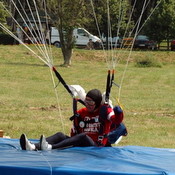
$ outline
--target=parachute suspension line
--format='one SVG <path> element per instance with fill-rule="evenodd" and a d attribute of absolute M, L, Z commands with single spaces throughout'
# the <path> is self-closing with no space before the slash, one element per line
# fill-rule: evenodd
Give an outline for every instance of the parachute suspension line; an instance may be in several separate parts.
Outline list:
<path fill-rule="evenodd" d="M 136 31 L 134 36 L 138 36 L 136 35 L 138 34 L 140 30 L 139 29 L 141 20 L 144 12 L 149 3 L 150 0 L 149 0 L 147 4 L 146 3 L 147 0 L 145 0 L 143 5 L 142 8 L 140 16 L 137 21 L 131 32 L 131 35 L 135 29 L 136 27 Z"/>
<path fill-rule="evenodd" d="M 141 29 L 136 30 L 138 31 L 134 33 L 135 39 L 136 37 L 146 23 L 151 16 L 155 10 L 159 5 L 161 2 L 161 0 L 159 2 L 154 8 L 150 14 L 140 28 Z M 129 25 L 130 21 L 131 23 L 131 18 L 136 4 L 137 0 L 135 0 L 134 3 L 133 8 L 132 8 L 128 23 L 127 24 L 126 30 L 125 31 L 124 35 L 123 39 L 124 38 L 126 37 L 126 33 L 128 29 Z M 129 37 L 131 36 L 134 30 L 138 24 L 141 19 L 139 18 L 136 23 L 132 30 L 128 36 Z M 142 13 L 143 13 L 148 5 L 150 1 L 150 0 L 147 2 L 147 5 L 146 3 L 144 8 L 143 6 Z M 121 58 L 119 60 L 119 58 L 121 54 L 121 52 L 118 52 L 117 56 L 118 60 L 117 61 L 119 62 Z M 123 42 L 122 40 L 121 46 L 120 49 L 122 46 Z M 128 47 L 126 51 L 130 48 Z"/>
<path fill-rule="evenodd" d="M 36 20 L 33 13 L 30 5 L 28 0 L 26 0 L 27 2 L 28 8 L 29 6 L 30 13 L 34 22 L 34 24 L 37 30 L 37 33 L 36 31 L 33 27 L 33 24 L 32 26 L 31 21 L 30 24 L 30 25 L 32 28 L 36 37 L 38 38 L 36 39 L 34 36 L 35 39 L 36 44 L 38 41 L 36 40 L 38 39 L 40 43 L 44 43 L 44 41 L 42 41 L 43 36 L 42 35 L 40 31 L 41 31 L 41 27 L 39 26 L 37 25 Z M 40 25 L 41 22 L 39 17 L 38 16 L 38 11 L 36 7 L 36 5 L 35 8 L 35 9 L 38 20 L 39 25 Z M 46 59 L 47 58 L 46 55 L 47 54 L 43 51 L 45 50 L 42 50 L 42 46 L 41 48 L 39 44 L 38 43 L 39 49 L 40 47 L 43 53 L 43 55 Z M 28 25 L 28 29 L 29 29 L 31 34 L 33 35 L 33 33 Z M 34 4 L 35 5 L 35 3 L 33 0 Z M 30 20 L 29 18 L 29 22 Z"/>
<path fill-rule="evenodd" d="M 43 57 L 45 57 L 45 58 L 49 63 L 51 59 L 50 58 L 48 54 L 48 52 L 46 48 L 46 39 L 43 34 L 42 29 L 41 21 L 40 18 L 37 6 L 36 5 L 36 1 L 34 0 L 33 1 L 35 7 L 36 17 L 37 18 L 35 19 L 34 15 L 28 0 L 27 1 L 27 2 L 31 15 L 35 25 L 38 32 L 37 34 L 31 23 L 30 21 L 30 25 L 32 26 L 34 32 L 38 39 L 40 43 L 44 43 L 43 44 L 41 48 L 39 44 L 38 45 L 39 47 L 43 53 Z M 30 31 L 31 35 L 32 34 L 34 33 L 30 30 L 30 27 L 28 27 Z M 36 21 L 37 20 L 38 21 L 38 25 L 37 25 Z M 47 15 L 46 18 L 47 20 Z M 35 38 L 34 36 L 33 38 Z M 37 41 L 36 42 L 37 44 Z"/>
<path fill-rule="evenodd" d="M 32 41 L 28 35 L 28 37 L 33 44 L 35 44 L 35 46 L 39 47 L 38 48 L 38 49 L 43 56 L 49 63 L 50 65 L 54 64 L 52 63 L 47 51 L 49 49 L 46 49 L 46 39 L 43 34 L 42 29 L 41 21 L 39 15 L 38 10 L 36 4 L 37 3 L 33 0 L 35 7 L 35 11 L 37 15 L 37 19 L 35 19 L 35 18 L 32 11 L 31 7 L 28 0 L 27 0 L 27 4 L 31 15 L 35 25 L 38 32 L 37 34 L 27 14 L 26 13 L 25 8 L 24 10 L 23 6 L 19 0 L 18 1 L 20 4 L 21 8 L 22 8 L 24 13 L 26 17 L 29 22 L 29 26 L 26 22 L 24 18 L 17 7 L 16 7 L 21 17 L 28 28 L 29 32 L 30 30 L 30 34 L 31 34 L 35 41 L 35 43 L 34 43 L 33 39 Z M 42 48 L 39 44 L 36 45 L 37 41 L 35 37 L 36 35 L 40 43 L 44 43 L 43 44 Z M 39 28 L 36 22 L 36 20 L 38 20 L 39 26 Z M 46 19 L 47 21 L 47 17 L 46 15 Z M 33 32 L 32 30 L 33 28 Z M 33 35 L 35 34 L 35 36 Z M 15 3 L 14 4 L 15 6 Z"/>
<path fill-rule="evenodd" d="M 136 4 L 137 0 L 135 0 L 131 10 L 131 12 L 127 23 L 123 37 L 123 38 L 128 37 L 128 38 L 131 37 L 133 31 L 129 32 L 128 29 L 129 31 L 129 27 L 131 23 L 131 21 L 133 14 Z M 121 59 L 121 54 L 123 53 L 127 53 L 127 52 L 129 48 L 129 46 L 125 49 L 127 50 L 122 51 L 121 49 L 124 43 L 123 44 L 123 39 L 120 46 L 120 50 L 117 54 L 116 64 L 115 62 L 116 66 L 117 65 Z M 123 15 L 121 19 L 120 17 L 121 21 L 123 19 Z M 121 8 L 123 8 L 123 3 L 122 6 Z M 127 33 L 128 31 L 128 35 L 127 37 Z"/>
<path fill-rule="evenodd" d="M 54 174 L 53 173 L 52 166 L 48 159 L 47 159 L 45 155 L 44 157 L 43 151 L 38 151 L 37 149 L 37 152 L 39 152 L 41 156 L 42 156 L 47 163 L 49 167 L 50 171 L 50 175 Z"/>
<path fill-rule="evenodd" d="M 41 37 L 41 43 L 43 43 L 44 49 L 44 50 L 46 54 L 45 56 L 48 61 L 50 61 L 50 58 L 47 51 L 46 46 L 46 39 L 44 35 L 43 35 L 41 22 L 39 14 L 38 9 L 36 5 L 36 1 L 34 0 L 33 0 L 35 7 L 38 20 L 39 24 L 39 30 L 40 32 L 39 33 Z M 46 17 L 47 19 L 47 16 Z"/>
<path fill-rule="evenodd" d="M 47 63 L 49 62 L 47 62 L 38 55 L 35 53 L 37 52 L 35 52 L 29 47 L 24 43 L 17 37 L 8 29 L 1 23 L 0 22 L 0 27 L 5 31 L 11 36 L 15 39 L 20 43 L 22 44 L 30 51 L 37 57 L 47 65 L 50 67 L 52 66 Z"/>
<path fill-rule="evenodd" d="M 140 28 L 138 32 L 139 33 L 146 23 L 150 18 L 154 12 L 161 2 L 163 0 L 158 1 L 158 3 L 156 5 L 147 18 L 144 22 L 142 26 Z"/>
<path fill-rule="evenodd" d="M 105 53 L 105 49 L 103 44 L 102 42 L 103 51 L 106 58 L 106 62 L 108 66 L 107 80 L 106 85 L 106 93 L 105 102 L 108 103 L 109 101 L 110 92 L 111 90 L 114 78 L 115 67 L 114 60 L 113 49 L 107 50 Z M 107 25 L 108 29 L 108 37 L 109 35 L 112 39 L 111 35 L 112 37 L 111 26 L 110 20 L 109 5 L 109 1 L 107 0 L 107 11 L 108 27 Z M 91 0 L 91 4 L 93 11 L 94 16 L 96 24 L 100 38 L 102 39 L 102 37 L 99 27 L 96 14 L 94 8 L 94 6 L 92 0 Z M 111 55 L 109 55 L 109 51 L 111 50 L 112 54 L 112 58 L 111 59 Z M 109 58 L 113 61 L 110 62 L 112 62 L 112 66 L 110 65 Z M 111 74 L 112 72 L 112 76 Z M 112 43 L 111 44 L 112 46 Z"/>
<path fill-rule="evenodd" d="M 93 15 L 95 19 L 95 21 L 99 35 L 100 39 L 102 40 L 102 36 L 99 26 L 96 14 L 94 7 L 93 1 L 92 0 L 90 1 L 91 3 L 92 9 L 93 11 Z M 107 54 L 106 53 L 108 52 L 105 52 L 105 48 L 103 42 L 102 43 L 102 45 L 103 53 L 105 57 L 106 62 L 108 62 L 107 59 Z M 109 67 L 108 68 L 109 70 Z"/>
<path fill-rule="evenodd" d="M 119 103 L 120 102 L 121 90 L 124 79 L 128 65 L 130 60 L 133 47 L 133 44 L 135 43 L 133 42 L 128 56 L 124 71 L 121 79 L 119 91 L 118 96 Z M 141 15 L 140 15 L 136 29 L 135 35 L 134 36 L 134 40 L 133 38 L 134 42 L 137 35 L 139 30 L 140 24 L 142 18 L 146 3 L 146 0 L 144 2 L 144 4 L 142 8 Z"/>
<path fill-rule="evenodd" d="M 108 56 L 107 56 L 106 61 L 108 64 L 108 73 L 107 77 L 111 77 L 109 75 L 111 71 L 108 60 L 107 59 L 110 57 L 113 63 L 112 65 L 114 70 L 117 64 L 120 60 L 121 59 L 120 55 L 124 52 L 128 52 L 126 51 L 129 50 L 129 53 L 127 57 L 126 63 L 122 76 L 120 84 L 120 86 L 119 86 L 116 84 L 119 88 L 119 93 L 118 103 L 120 104 L 119 100 L 120 100 L 121 91 L 123 82 L 126 72 L 131 56 L 131 55 L 133 48 L 134 42 L 133 42 L 130 48 L 125 48 L 127 49 L 123 51 L 121 50 L 117 51 L 117 55 L 114 60 L 114 56 L 112 52 L 112 58 L 108 51 Z M 123 38 L 125 38 L 128 32 L 128 37 L 131 37 L 132 34 L 135 29 L 133 41 L 135 41 L 136 37 L 146 22 L 145 20 L 145 23 L 140 27 L 140 26 L 141 20 L 144 12 L 150 1 L 150 0 L 147 3 L 146 0 L 145 0 L 143 5 L 142 8 L 140 16 L 138 20 L 132 30 L 132 31 L 129 32 L 129 25 L 131 24 L 131 20 L 133 15 L 134 9 L 135 9 L 137 0 L 135 0 L 133 5 L 131 11 L 129 18 L 124 34 Z M 110 25 L 111 25 L 110 21 L 109 8 L 109 1 L 107 0 L 107 4 L 108 22 L 108 35 L 112 36 L 111 35 L 111 30 Z M 123 20 L 124 14 L 121 10 L 121 13 L 119 12 L 120 15 L 119 16 L 118 22 L 117 37 L 119 34 L 121 23 L 122 18 Z M 107 97 L 106 102 L 108 99 L 108 93 L 110 93 L 108 85 L 107 85 L 106 86 L 106 91 Z M 91 2 L 93 9 L 94 16 L 96 20 L 96 16 L 93 4 L 91 0 Z M 151 13 L 148 18 L 152 15 L 153 11 L 157 8 L 160 2 L 159 2 Z M 122 0 L 120 2 L 120 9 L 122 9 L 123 5 Z M 111 78 L 107 78 L 107 84 L 109 83 L 110 82 L 109 79 Z M 120 47 L 121 48 L 122 48 L 123 42 L 123 40 Z M 98 26 L 98 31 L 100 31 L 99 28 Z M 97 21 L 97 19 L 96 22 L 96 24 L 98 24 Z M 103 45 L 103 49 L 104 51 L 104 47 Z M 113 84 L 115 84 L 114 81 Z M 139 26 L 140 28 L 139 30 Z"/>
<path fill-rule="evenodd" d="M 47 48 L 44 46 L 44 50 L 36 41 L 35 39 L 36 45 L 26 32 L 16 20 L 6 7 L 3 4 L 3 6 L 14 21 L 16 23 L 26 36 L 34 45 L 40 53 L 42 56 L 42 57 L 40 56 L 26 44 L 18 37 L 15 35 L 8 29 L 2 24 L 0 22 L 0 27 L 9 34 L 21 44 L 24 46 L 47 65 L 50 67 L 51 77 L 52 77 L 54 88 L 55 86 L 55 82 L 53 76 L 53 71 L 59 80 L 64 86 L 69 93 L 73 96 L 69 88 L 61 76 L 56 70 L 53 66 L 52 61 L 51 63 L 49 55 L 47 52 Z M 13 0 L 11 0 L 11 1 L 14 5 L 24 23 L 28 28 L 30 32 L 34 39 L 35 38 L 31 29 L 34 29 L 32 24 L 30 21 L 28 16 L 19 0 L 18 0 L 20 4 L 21 8 L 24 12 L 26 18 L 29 22 L 29 26 L 27 23 L 25 19 L 20 11 L 17 7 Z M 36 4 L 34 0 L 33 1 L 35 5 L 35 10 L 36 12 L 39 25 L 39 28 L 36 22 L 36 20 L 34 16 L 28 0 L 26 0 L 32 17 L 36 28 L 41 31 L 42 27 L 41 22 Z M 45 39 L 42 33 L 35 33 L 36 35 L 39 39 L 39 41 L 45 45 L 47 43 L 43 40 Z M 58 103 L 58 108 L 60 113 L 63 130 L 65 132 L 63 120 L 59 103 L 58 97 L 58 93 L 56 93 L 57 103 Z M 55 91 L 56 92 L 56 88 Z M 46 10 L 46 7 L 45 8 Z M 47 25 L 48 27 L 48 24 Z"/>
<path fill-rule="evenodd" d="M 35 40 L 35 42 L 37 42 L 35 37 L 34 36 L 33 32 L 31 31 L 30 27 L 31 26 L 33 30 L 33 25 L 31 23 L 27 14 L 20 1 L 18 0 L 19 3 L 26 17 L 29 22 L 30 26 L 29 26 L 26 22 L 26 21 L 23 16 L 19 9 L 18 8 L 13 0 L 12 1 L 12 2 L 15 8 L 18 12 L 24 23 L 28 29 L 30 33 Z M 12 14 L 11 15 L 11 16 L 15 22 L 20 28 L 30 41 L 33 45 L 34 43 L 35 45 L 34 45 L 36 48 L 44 58 L 46 58 L 45 54 L 42 50 L 42 48 L 38 43 L 37 46 L 34 42 L 30 37 L 28 34 L 20 25 L 16 20 L 16 18 L 15 20 Z M 27 2 L 29 9 L 31 9 L 30 6 L 30 4 L 28 2 L 27 0 Z M 33 17 L 33 12 L 31 10 L 31 14 Z M 34 23 L 35 21 L 35 19 L 33 18 Z M 36 32 L 35 35 L 37 36 Z M 36 23 L 35 24 L 37 27 Z M 25 42 L 24 44 L 26 45 Z"/>
<path fill-rule="evenodd" d="M 111 70 L 108 70 L 107 80 L 106 87 L 106 98 L 105 100 L 107 104 L 109 102 L 109 98 L 112 86 L 114 84 L 121 89 L 121 87 L 115 83 L 114 82 L 114 77 L 115 69 L 117 61 L 117 60 L 119 56 L 119 52 L 118 55 L 118 57 L 114 58 L 114 51 L 113 53 L 114 49 L 112 48 L 110 48 L 111 52 L 111 58 L 112 62 L 110 63 L 112 63 Z M 122 8 L 123 7 L 122 0 L 120 2 L 119 10 L 120 9 L 118 22 L 117 37 L 119 36 L 120 26 L 122 24 L 120 24 L 123 17 Z M 111 25 L 110 20 L 109 2 L 110 1 L 107 1 L 108 5 L 107 3 L 108 21 L 108 37 L 109 35 L 111 39 L 112 39 Z M 127 29 L 125 31 L 125 36 L 128 28 L 129 28 L 129 24 L 131 21 L 131 17 L 130 15 L 130 20 L 128 24 Z M 118 98 L 118 103 L 121 107 L 119 100 Z M 111 41 L 111 47 L 112 45 L 112 41 L 113 40 L 109 40 Z M 132 49 L 130 52 L 131 53 Z M 125 71 L 127 68 L 126 66 L 126 68 Z M 121 50 L 120 51 L 121 53 Z"/>
<path fill-rule="evenodd" d="M 119 13 L 118 24 L 117 33 L 117 37 L 119 37 L 120 28 L 122 19 L 124 18 L 123 8 L 124 8 L 123 0 L 120 0 Z M 117 67 L 116 66 L 119 62 L 121 58 L 120 59 L 121 53 L 125 52 L 121 50 L 123 44 L 123 39 L 122 41 L 119 48 L 120 50 L 116 50 L 116 58 L 114 64 L 115 66 L 113 67 Z M 131 22 L 131 19 L 134 7 L 132 7 L 132 11 L 131 11 L 127 25 L 125 29 L 125 31 L 123 37 L 124 39 L 126 36 L 126 34 L 128 30 L 129 26 Z M 117 45 L 117 40 L 116 43 Z"/>
<path fill-rule="evenodd" d="M 68 85 L 66 83 L 59 72 L 58 72 L 54 66 L 53 65 L 52 69 L 50 69 L 53 82 L 54 86 L 54 88 L 55 86 L 56 87 L 55 80 L 54 82 L 53 72 L 54 72 L 59 81 L 64 87 L 71 96 L 73 98 L 74 96 Z M 61 109 L 58 96 L 58 92 L 57 92 L 56 88 L 55 89 L 56 98 L 57 100 L 57 104 L 59 112 L 59 114 L 61 121 L 62 129 L 65 134 L 64 120 L 63 116 L 61 112 Z M 45 14 L 47 17 L 46 6 L 45 0 L 44 0 L 45 8 Z M 38 12 L 37 11 L 38 21 L 40 20 Z M 37 8 L 36 3 L 35 4 L 35 8 Z M 41 23 L 40 21 L 40 26 L 42 29 Z M 47 21 L 47 25 L 48 27 L 48 23 Z M 44 38 L 43 34 L 42 37 Z M 45 47 L 46 51 L 48 48 L 46 49 Z"/>
<path fill-rule="evenodd" d="M 109 69 L 107 75 L 106 90 L 105 99 L 105 103 L 109 104 L 110 95 L 112 86 L 114 82 L 115 65 L 115 62 L 114 51 L 112 37 L 113 39 L 112 35 L 111 22 L 110 13 L 109 0 L 107 0 L 107 20 L 108 36 L 108 47 L 107 49 L 109 61 Z M 116 31 L 119 32 L 119 31 L 120 30 Z M 118 37 L 118 32 L 117 35 Z"/>
<path fill-rule="evenodd" d="M 92 0 L 89 2 L 91 2 L 91 6 L 93 11 L 93 16 L 94 14 L 95 21 L 99 35 L 100 39 L 102 38 L 102 35 L 99 27 L 97 18 L 94 7 Z M 104 52 L 104 44 L 102 42 L 102 46 Z"/>
<path fill-rule="evenodd" d="M 109 55 L 109 51 L 107 50 L 106 52 L 105 49 L 103 42 L 102 43 L 102 47 L 105 58 L 108 68 L 108 70 L 111 69 L 110 60 L 111 62 L 111 56 Z M 93 12 L 93 15 L 95 19 L 95 21 L 99 35 L 99 36 L 102 41 L 102 35 L 99 27 L 97 18 L 96 13 L 94 8 L 94 4 L 93 4 L 92 0 L 90 1 L 91 3 L 92 8 Z M 108 34 L 109 32 L 109 27 L 108 28 Z M 109 16 L 108 14 L 108 18 L 111 18 Z M 107 25 L 109 26 L 109 24 Z M 107 5 L 108 7 L 108 4 Z"/>
<path fill-rule="evenodd" d="M 111 24 L 110 13 L 109 4 L 109 0 L 107 0 L 107 21 L 108 35 L 108 42 L 107 40 L 108 44 L 108 48 L 107 49 L 109 61 L 109 66 L 111 70 L 113 68 L 113 64 L 114 58 L 112 44 L 112 37 Z"/>
<path fill-rule="evenodd" d="M 53 55 L 51 47 L 51 39 L 50 35 L 49 22 L 47 17 L 49 16 L 47 12 L 46 4 L 46 0 L 43 0 L 44 5 L 44 9 L 46 18 L 46 27 L 48 30 L 46 34 L 46 36 L 47 38 L 45 39 L 48 39 L 48 45 L 47 45 L 48 47 L 50 57 L 52 61 L 52 63 L 53 63 Z M 47 44 L 47 40 L 46 40 L 46 44 Z M 55 64 L 53 64 L 51 64 L 53 65 Z"/>
<path fill-rule="evenodd" d="M 105 102 L 105 103 L 109 103 L 109 99 L 110 93 L 114 78 L 114 66 L 113 65 L 115 64 L 110 65 L 109 59 L 110 57 L 112 59 L 112 62 L 113 62 L 113 56 L 112 54 L 112 58 L 111 57 L 111 55 L 109 55 L 109 50 L 105 51 L 104 45 L 102 41 L 102 43 L 102 46 L 108 68 L 107 78 L 106 87 Z M 107 11 L 108 27 L 107 25 L 108 31 L 108 37 L 109 35 L 112 39 L 111 35 L 112 36 L 110 19 L 109 6 L 109 1 L 107 0 Z M 99 35 L 101 39 L 102 40 L 102 36 L 100 31 L 97 18 L 96 14 L 92 0 L 89 2 L 91 2 L 92 10 L 93 8 L 93 13 L 95 20 Z M 113 70 L 110 69 L 112 69 L 113 67 Z M 112 76 L 111 74 L 112 71 Z M 112 42 L 112 40 L 110 41 Z M 112 43 L 110 44 L 112 45 Z"/>
<path fill-rule="evenodd" d="M 16 40 L 21 44 L 24 46 L 30 51 L 37 57 L 47 65 L 50 67 L 51 67 L 50 63 L 47 62 L 33 50 L 29 47 L 19 38 L 15 35 L 5 26 L 1 23 L 0 22 L 0 27 L 5 31 Z M 9 11 L 6 7 L 2 4 L 3 7 L 6 11 L 12 18 L 14 21 L 24 33 L 25 35 L 29 37 L 22 27 L 20 25 Z M 14 7 L 18 9 L 16 10 L 20 13 L 18 14 L 21 14 L 19 10 L 16 6 L 16 5 L 13 0 L 10 1 L 13 3 L 14 3 Z M 20 18 L 23 18 L 24 22 L 25 23 L 26 23 L 23 17 Z"/>
<path fill-rule="evenodd" d="M 116 97 L 117 104 L 121 107 L 123 108 L 120 102 L 120 98 L 122 86 L 123 80 L 125 76 L 127 68 L 129 63 L 130 57 L 132 51 L 133 45 L 130 50 L 129 55 L 127 59 L 127 63 L 126 63 L 122 78 L 121 83 L 120 81 L 120 85 L 115 84 L 116 83 L 114 83 L 117 87 L 118 86 L 119 90 L 118 94 L 118 98 Z M 126 34 L 129 28 L 129 26 L 131 22 L 132 15 L 134 11 L 134 7 L 135 7 L 136 2 L 135 0 L 134 6 L 132 8 L 131 14 L 130 14 L 128 23 L 127 24 L 123 38 L 127 37 L 126 36 Z M 121 58 L 120 57 L 123 52 L 122 49 L 121 51 L 120 49 L 118 53 L 117 51 L 117 55 L 116 57 L 117 59 L 115 61 L 115 66 L 118 64 Z M 120 48 L 121 50 L 123 43 L 123 39 L 122 42 L 120 46 Z M 120 15 L 123 16 L 119 18 L 119 21 L 123 19 L 121 18 L 124 16 Z M 124 52 L 128 52 L 127 51 L 129 47 L 128 47 Z M 128 37 L 132 36 L 131 35 L 131 34 L 130 32 Z M 118 29 L 118 34 L 119 32 L 119 27 Z"/>
<path fill-rule="evenodd" d="M 65 128 L 64 125 L 65 127 L 64 122 L 64 118 L 61 111 L 61 108 L 58 95 L 58 92 L 56 88 L 56 85 L 53 74 L 53 70 L 51 69 L 50 68 L 50 73 L 52 78 L 53 84 L 55 88 L 54 89 L 56 97 L 56 100 L 58 108 L 60 119 L 63 133 L 65 133 Z"/>
<path fill-rule="evenodd" d="M 117 46 L 119 38 L 120 26 L 121 28 L 121 22 L 123 17 L 122 2 L 124 0 L 120 0 L 119 11 L 118 16 L 120 17 L 118 17 L 117 34 L 116 33 L 117 38 L 115 42 L 114 48 L 117 48 Z M 115 53 L 116 57 L 113 64 L 114 64 L 113 69 L 115 69 L 117 61 L 119 57 L 118 55 L 119 55 L 119 51 L 118 54 L 116 54 Z"/>

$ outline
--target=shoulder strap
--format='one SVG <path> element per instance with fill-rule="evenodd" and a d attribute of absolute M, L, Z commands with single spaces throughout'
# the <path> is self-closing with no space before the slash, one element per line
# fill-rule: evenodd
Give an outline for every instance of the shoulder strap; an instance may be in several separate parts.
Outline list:
<path fill-rule="evenodd" d="M 107 111 L 108 105 L 102 105 L 99 112 L 99 118 L 100 126 L 99 133 L 101 136 L 104 132 L 104 129 L 105 121 L 107 118 Z"/>
<path fill-rule="evenodd" d="M 109 106 L 105 105 L 102 105 L 99 112 L 99 119 L 101 120 L 105 120 L 107 117 L 107 107 Z"/>

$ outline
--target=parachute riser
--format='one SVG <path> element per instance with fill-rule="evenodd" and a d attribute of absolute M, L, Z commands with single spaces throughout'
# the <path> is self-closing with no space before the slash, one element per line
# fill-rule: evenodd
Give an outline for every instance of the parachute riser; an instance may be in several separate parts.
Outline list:
<path fill-rule="evenodd" d="M 85 106 L 84 100 L 83 102 L 81 99 L 73 98 L 73 116 L 72 116 L 69 118 L 71 121 L 75 119 L 75 118 L 80 116 L 79 115 L 77 112 L 77 104 L 78 102 Z"/>
<path fill-rule="evenodd" d="M 107 78 L 106 87 L 105 102 L 106 103 L 108 104 L 109 103 L 109 99 L 112 86 L 114 82 L 113 83 L 114 79 L 114 72 L 115 72 L 113 69 L 111 73 L 111 70 L 108 70 Z"/>
<path fill-rule="evenodd" d="M 79 117 L 78 113 L 77 112 L 77 102 L 79 102 L 84 105 L 85 105 L 84 101 L 83 101 L 80 99 L 75 98 L 74 94 L 73 93 L 62 77 L 58 71 L 57 71 L 55 67 L 52 67 L 52 69 L 54 72 L 60 83 L 61 81 L 62 84 L 69 93 L 73 99 L 73 116 L 71 117 L 70 118 L 71 121 L 74 120 L 75 117 Z"/>
<path fill-rule="evenodd" d="M 60 74 L 56 69 L 55 67 L 52 67 L 52 69 L 54 72 L 60 83 L 61 81 L 62 84 L 68 92 L 72 97 L 73 99 L 74 97 L 74 95 L 67 84 L 66 83 Z"/>

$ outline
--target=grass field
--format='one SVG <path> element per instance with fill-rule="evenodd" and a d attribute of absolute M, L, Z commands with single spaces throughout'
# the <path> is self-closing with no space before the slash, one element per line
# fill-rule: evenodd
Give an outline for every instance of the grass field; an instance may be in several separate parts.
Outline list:
<path fill-rule="evenodd" d="M 70 96 L 56 78 L 55 79 L 57 85 L 56 89 L 53 85 L 49 68 L 41 61 L 28 51 L 22 46 L 4 46 L 0 45 L 0 73 L 1 77 L 0 88 L 0 129 L 4 130 L 5 134 L 13 138 L 19 138 L 22 133 L 26 133 L 29 138 L 39 138 L 42 133 L 48 136 L 58 131 L 62 131 L 68 134 L 71 126 L 69 118 L 72 114 L 72 100 Z M 173 148 L 175 147 L 175 77 L 175 52 L 161 51 L 133 51 L 130 59 L 121 89 L 120 100 L 125 112 L 125 123 L 129 132 L 128 136 L 123 138 L 119 145 L 136 145 L 152 147 Z M 54 64 L 65 80 L 69 84 L 79 84 L 87 91 L 93 88 L 99 88 L 102 92 L 105 91 L 106 76 L 108 67 L 104 57 L 104 52 L 100 50 L 94 51 L 75 49 L 73 53 L 72 66 L 68 68 L 58 66 L 63 62 L 60 50 L 53 47 Z M 120 58 L 120 62 L 116 65 L 115 82 L 121 85 L 121 80 L 126 64 L 128 52 L 123 52 Z M 111 96 L 114 105 L 118 103 L 114 99 L 119 97 L 119 89 L 113 85 Z M 141 61 L 149 60 L 152 64 L 149 66 L 139 66 L 137 63 Z M 56 97 L 55 89 L 58 94 L 58 101 Z"/>

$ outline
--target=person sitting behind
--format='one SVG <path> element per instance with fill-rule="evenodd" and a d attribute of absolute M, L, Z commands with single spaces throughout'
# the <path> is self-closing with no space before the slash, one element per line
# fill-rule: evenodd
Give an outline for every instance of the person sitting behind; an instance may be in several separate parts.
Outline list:
<path fill-rule="evenodd" d="M 89 43 L 88 41 L 86 48 L 89 50 L 93 50 L 94 48 L 94 44 L 92 40 L 93 39 L 89 39 Z"/>

